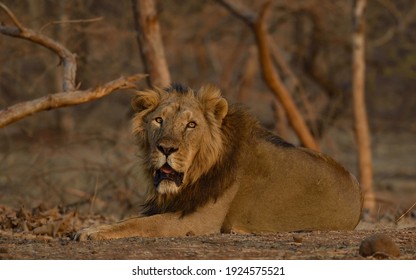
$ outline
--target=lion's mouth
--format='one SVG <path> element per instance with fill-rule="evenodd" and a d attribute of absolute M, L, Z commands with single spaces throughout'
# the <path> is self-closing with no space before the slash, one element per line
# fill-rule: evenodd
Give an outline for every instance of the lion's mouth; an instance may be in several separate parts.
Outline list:
<path fill-rule="evenodd" d="M 179 187 L 182 183 L 183 177 L 183 173 L 178 172 L 173 169 L 169 164 L 165 163 L 160 169 L 156 170 L 154 178 L 154 185 L 157 186 L 164 180 L 168 180 L 172 181 Z"/>

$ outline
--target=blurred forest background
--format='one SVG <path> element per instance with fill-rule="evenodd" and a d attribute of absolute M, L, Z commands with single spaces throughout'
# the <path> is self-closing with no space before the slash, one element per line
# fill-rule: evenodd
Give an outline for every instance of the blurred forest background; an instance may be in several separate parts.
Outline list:
<path fill-rule="evenodd" d="M 136 150 L 130 131 L 130 107 L 131 91 L 120 91 L 93 102 L 77 106 L 42 112 L 0 129 L 0 205 L 34 207 L 40 204 L 59 205 L 121 218 L 137 212 L 145 191 L 137 179 Z M 357 174 L 357 160 L 351 95 L 352 87 L 352 1 L 338 0 L 299 0 L 295 1 L 275 0 L 269 8 L 267 20 L 272 54 L 281 76 L 322 150 Z M 416 202 L 416 0 L 369 0 L 366 11 L 366 98 L 373 152 L 374 180 L 379 218 L 393 219 Z M 260 120 L 264 125 L 289 141 L 299 144 L 278 102 L 265 83 L 261 74 L 255 39 L 251 30 L 240 20 L 215 1 L 168 0 L 156 2 L 165 53 L 172 80 L 197 88 L 207 83 L 218 85 L 229 100 L 244 103 Z M 37 0 L 26 1 L 2 0 L 25 26 L 38 31 L 60 42 L 77 55 L 77 79 L 81 90 L 96 86 L 120 77 L 145 72 L 137 41 L 131 0 L 73 0 L 69 1 Z M 62 73 L 57 55 L 31 42 L 0 35 L 0 110 L 22 101 L 34 99 L 62 90 Z M 259 11 L 264 1 L 241 0 L 252 11 Z M 0 10 L 0 21 L 11 24 L 6 14 Z M 145 80 L 139 82 L 139 88 L 147 88 Z"/>

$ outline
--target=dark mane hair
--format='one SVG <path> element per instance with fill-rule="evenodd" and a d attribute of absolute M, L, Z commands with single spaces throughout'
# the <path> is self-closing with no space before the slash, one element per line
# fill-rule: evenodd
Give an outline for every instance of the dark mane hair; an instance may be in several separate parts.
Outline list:
<path fill-rule="evenodd" d="M 262 127 L 258 126 L 256 129 L 256 133 L 255 131 L 257 137 L 263 139 L 268 142 L 280 147 L 291 148 L 295 147 L 296 146 L 286 141 L 282 138 L 276 135 Z"/>
<path fill-rule="evenodd" d="M 179 93 L 184 94 L 188 93 L 191 89 L 187 86 L 183 85 L 184 84 L 173 82 L 169 87 L 164 89 L 166 92 L 170 93 L 175 92 Z"/>

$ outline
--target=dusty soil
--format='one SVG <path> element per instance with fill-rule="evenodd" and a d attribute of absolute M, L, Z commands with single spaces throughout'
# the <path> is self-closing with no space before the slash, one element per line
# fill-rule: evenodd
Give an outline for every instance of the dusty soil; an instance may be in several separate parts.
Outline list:
<path fill-rule="evenodd" d="M 72 240 L 72 236 L 81 228 L 102 223 L 111 223 L 108 219 L 98 215 L 80 216 L 76 210 L 69 210 L 58 207 L 48 208 L 43 205 L 34 208 L 29 210 L 22 207 L 17 211 L 5 206 L 0 206 L 0 259 L 364 259 L 359 253 L 360 245 L 364 239 L 375 234 L 384 234 L 391 238 L 393 242 L 400 249 L 400 256 L 396 256 L 388 250 L 379 252 L 369 258 L 408 259 L 416 259 L 416 220 L 411 216 L 401 219 L 398 224 L 391 222 L 381 222 L 375 223 L 361 222 L 355 231 L 336 231 L 294 232 L 273 234 L 249 235 L 220 234 L 207 236 L 195 236 L 171 238 L 131 238 L 119 240 L 78 242 Z"/>
<path fill-rule="evenodd" d="M 401 255 L 397 258 L 384 253 L 381 258 L 396 259 L 416 259 L 416 227 L 398 230 L 389 229 L 359 230 L 344 232 L 319 232 L 284 233 L 265 235 L 238 235 L 222 234 L 200 237 L 162 238 L 131 238 L 119 240 L 78 242 L 63 238 L 31 238 L 0 233 L 0 259 L 343 259 L 364 259 L 359 253 L 359 246 L 363 239 L 375 233 L 387 233 L 400 248 Z"/>

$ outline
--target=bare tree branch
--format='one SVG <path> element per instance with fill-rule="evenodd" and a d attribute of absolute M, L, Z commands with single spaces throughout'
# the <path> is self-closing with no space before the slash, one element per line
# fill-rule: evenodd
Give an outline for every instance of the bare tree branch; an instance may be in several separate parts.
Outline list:
<path fill-rule="evenodd" d="M 222 5 L 241 19 L 253 29 L 259 51 L 259 57 L 264 78 L 268 86 L 278 99 L 284 108 L 290 123 L 298 137 L 304 146 L 315 150 L 319 150 L 319 147 L 312 135 L 288 90 L 279 76 L 274 66 L 270 51 L 269 42 L 269 36 L 265 22 L 266 12 L 269 10 L 271 2 L 270 1 L 266 2 L 258 14 L 251 12 L 240 4 L 236 4 L 233 0 L 216 0 Z"/>
<path fill-rule="evenodd" d="M 260 61 L 262 65 L 264 77 L 270 89 L 274 92 L 285 109 L 291 124 L 302 143 L 307 147 L 315 150 L 319 150 L 319 147 L 315 141 L 296 105 L 287 89 L 281 80 L 273 64 L 270 52 L 268 36 L 265 21 L 265 17 L 271 2 L 267 2 L 263 7 L 255 24 L 255 33 L 257 42 L 259 49 Z"/>
<path fill-rule="evenodd" d="M 127 77 L 122 77 L 95 88 L 82 91 L 76 89 L 75 82 L 77 65 L 76 62 L 76 56 L 63 45 L 40 33 L 25 27 L 9 9 L 4 4 L 0 3 L 0 7 L 10 18 L 16 27 L 7 26 L 0 22 L 0 33 L 10 36 L 27 40 L 40 45 L 54 52 L 63 60 L 64 70 L 63 92 L 48 95 L 34 100 L 18 103 L 0 111 L 0 128 L 4 127 L 23 118 L 38 112 L 57 108 L 76 105 L 92 101 L 103 97 L 117 90 L 123 89 L 136 88 L 134 83 L 142 79 L 148 75 L 138 74 Z"/>
<path fill-rule="evenodd" d="M 73 91 L 56 93 L 33 100 L 19 103 L 0 111 L 0 128 L 4 127 L 23 118 L 38 112 L 69 106 L 77 105 L 95 100 L 103 97 L 117 90 L 134 88 L 136 87 L 134 83 L 148 76 L 144 74 L 138 74 L 127 77 L 122 77 L 95 88 L 82 91 Z"/>
<path fill-rule="evenodd" d="M 76 90 L 76 72 L 77 68 L 76 59 L 76 55 L 71 52 L 63 45 L 40 33 L 25 27 L 9 9 L 4 4 L 0 3 L 0 8 L 6 12 L 16 26 L 7 26 L 0 22 L 0 33 L 5 35 L 23 39 L 27 40 L 40 45 L 50 50 L 58 55 L 61 59 L 63 63 L 64 70 L 63 79 L 63 91 L 72 91 Z"/>
<path fill-rule="evenodd" d="M 323 90 L 329 100 L 322 111 L 326 114 L 314 122 L 314 133 L 316 137 L 322 136 L 328 125 L 338 118 L 345 109 L 345 105 L 347 101 L 347 94 L 343 94 L 341 89 L 322 67 L 322 62 L 318 60 L 320 53 L 320 47 L 324 42 L 324 38 L 328 38 L 328 34 L 325 30 L 325 24 L 322 20 L 321 10 L 313 5 L 297 5 L 290 7 L 287 10 L 297 16 L 298 25 L 296 35 L 296 40 L 302 51 L 298 52 L 303 70 L 315 84 Z M 311 26 L 308 37 L 305 31 L 305 25 L 300 23 L 301 16 L 309 21 Z M 336 37 L 330 39 L 345 44 L 347 43 Z"/>
<path fill-rule="evenodd" d="M 384 6 L 391 14 L 395 19 L 397 24 L 388 28 L 385 33 L 378 38 L 371 41 L 367 44 L 371 47 L 379 47 L 389 42 L 397 33 L 404 32 L 412 23 L 415 19 L 416 13 L 416 1 L 406 14 L 401 13 L 399 9 L 394 5 L 396 4 L 388 0 L 378 0 L 378 2 Z"/>
<path fill-rule="evenodd" d="M 81 19 L 63 20 L 52 21 L 48 23 L 47 23 L 40 28 L 39 31 L 41 33 L 48 27 L 51 25 L 56 24 L 70 24 L 87 23 L 100 21 L 104 18 L 102 17 L 94 17 L 96 18 L 86 19 Z"/>
<path fill-rule="evenodd" d="M 228 11 L 234 15 L 239 18 L 251 27 L 253 27 L 255 22 L 256 22 L 258 15 L 255 13 L 251 11 L 241 4 L 234 1 L 226 0 L 217 0 L 218 3 L 225 7 Z"/>

